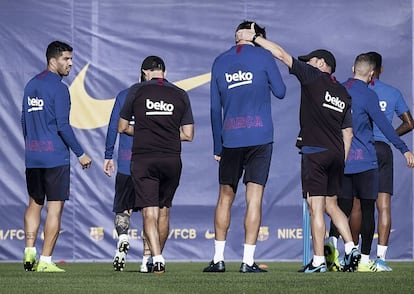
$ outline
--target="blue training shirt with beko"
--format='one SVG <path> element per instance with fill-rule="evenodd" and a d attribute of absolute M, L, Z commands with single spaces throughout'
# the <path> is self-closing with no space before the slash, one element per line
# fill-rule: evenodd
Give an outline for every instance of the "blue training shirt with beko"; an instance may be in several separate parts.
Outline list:
<path fill-rule="evenodd" d="M 117 95 L 111 115 L 108 127 L 105 145 L 105 159 L 112 159 L 113 157 L 114 148 L 118 134 L 118 123 L 120 116 L 120 112 L 123 106 L 127 96 L 129 88 L 122 91 Z M 130 175 L 130 160 L 131 160 L 133 137 L 123 133 L 119 135 L 118 154 L 117 162 L 118 168 L 118 172 L 125 175 Z"/>
<path fill-rule="evenodd" d="M 62 77 L 59 75 L 50 71 L 44 71 L 31 79 L 25 87 L 22 105 L 22 115 L 21 120 L 23 133 L 25 141 L 25 162 L 27 168 L 48 168 L 70 164 L 70 155 L 69 148 L 75 153 L 77 157 L 81 156 L 84 152 L 77 140 L 72 129 L 69 122 L 70 106 L 71 105 L 68 87 L 61 81 Z"/>
<path fill-rule="evenodd" d="M 345 174 L 352 174 L 378 168 L 376 152 L 374 144 L 373 127 L 374 121 L 381 131 L 402 154 L 409 151 L 407 146 L 399 137 L 381 110 L 378 103 L 378 96 L 373 90 L 369 89 L 367 83 L 357 79 L 350 78 L 343 84 L 348 91 L 352 98 L 352 110 L 353 132 L 352 142 L 345 166 Z"/>
<path fill-rule="evenodd" d="M 400 91 L 396 88 L 383 82 L 378 79 L 374 79 L 369 85 L 369 88 L 375 91 L 378 96 L 379 100 L 379 105 L 381 110 L 387 118 L 390 123 L 392 123 L 395 112 L 399 116 L 410 110 L 406 103 Z M 374 123 L 374 137 L 375 141 L 381 141 L 385 142 L 389 144 L 391 143 L 384 135 Z"/>
<path fill-rule="evenodd" d="M 214 144 L 214 155 L 221 155 L 222 147 L 233 148 L 261 145 L 273 142 L 273 124 L 271 112 L 271 93 L 279 99 L 284 98 L 286 88 L 274 58 L 268 50 L 247 44 L 234 46 L 216 58 L 212 67 L 212 74 L 210 86 L 211 93 L 210 95 L 211 103 L 210 107 L 212 128 Z"/>

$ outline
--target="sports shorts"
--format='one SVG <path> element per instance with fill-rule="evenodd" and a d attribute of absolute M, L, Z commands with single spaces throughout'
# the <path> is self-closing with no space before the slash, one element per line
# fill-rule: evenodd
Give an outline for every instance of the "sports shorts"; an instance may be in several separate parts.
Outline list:
<path fill-rule="evenodd" d="M 345 174 L 343 181 L 342 191 L 338 197 L 345 199 L 351 199 L 355 198 L 364 199 L 376 200 L 378 193 L 378 169 L 372 169 L 370 170 L 353 174 Z"/>
<path fill-rule="evenodd" d="M 250 182 L 265 186 L 267 181 L 270 167 L 273 148 L 273 143 L 269 143 L 267 144 L 247 147 L 233 148 L 222 148 L 221 158 L 219 164 L 219 183 L 222 185 L 230 185 L 236 194 L 238 183 L 244 171 L 243 182 L 245 184 Z"/>
<path fill-rule="evenodd" d="M 391 195 L 393 194 L 393 153 L 391 147 L 387 143 L 380 141 L 375 141 L 375 147 L 377 156 L 379 176 L 379 188 L 378 192 L 387 193 Z"/>
<path fill-rule="evenodd" d="M 331 196 L 338 195 L 341 190 L 342 180 L 344 169 L 344 159 L 342 154 L 337 152 L 333 152 L 329 150 L 311 153 L 302 153 L 301 168 L 301 176 L 303 197 L 312 196 Z"/>
<path fill-rule="evenodd" d="M 51 168 L 26 168 L 25 175 L 26 173 L 26 178 L 27 190 L 30 197 L 32 197 L 37 204 L 42 205 L 44 204 L 45 200 L 50 201 L 64 201 L 69 200 L 70 184 L 70 165 L 64 165 Z"/>
<path fill-rule="evenodd" d="M 171 207 L 175 192 L 179 184 L 181 174 L 182 166 L 180 155 L 164 155 L 142 154 L 133 154 L 131 162 L 131 173 L 134 185 L 135 193 L 135 198 L 134 209 L 141 209 L 147 207 Z"/>
<path fill-rule="evenodd" d="M 113 213 L 121 213 L 125 211 L 125 210 L 134 209 L 135 198 L 134 185 L 132 179 L 130 175 L 123 174 L 118 172 L 116 175 L 115 184 L 115 195 L 113 205 Z"/>

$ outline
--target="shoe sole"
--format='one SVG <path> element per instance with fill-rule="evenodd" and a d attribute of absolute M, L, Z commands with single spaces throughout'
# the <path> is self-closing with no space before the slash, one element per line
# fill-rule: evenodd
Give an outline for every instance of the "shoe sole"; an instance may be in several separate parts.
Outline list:
<path fill-rule="evenodd" d="M 353 272 L 357 271 L 359 261 L 360 261 L 361 256 L 359 255 L 355 256 L 353 256 L 352 255 L 351 260 L 349 265 L 344 265 L 344 272 Z"/>
<path fill-rule="evenodd" d="M 25 262 L 24 265 L 25 272 L 26 271 L 34 271 L 34 261 L 33 263 L 29 262 Z"/>
<path fill-rule="evenodd" d="M 128 242 L 122 242 L 119 247 L 116 255 L 113 262 L 113 266 L 115 271 L 123 271 L 124 267 L 125 269 L 126 260 L 126 256 L 130 246 Z M 123 253 L 126 255 L 124 256 L 117 256 L 118 253 Z"/>

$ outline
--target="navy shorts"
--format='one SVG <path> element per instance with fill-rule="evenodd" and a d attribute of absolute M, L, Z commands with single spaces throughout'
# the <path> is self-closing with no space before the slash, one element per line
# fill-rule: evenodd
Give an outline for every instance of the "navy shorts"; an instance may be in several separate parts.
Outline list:
<path fill-rule="evenodd" d="M 26 176 L 27 189 L 29 196 L 33 198 L 37 204 L 42 205 L 44 204 L 45 200 L 50 201 L 64 201 L 69 200 L 70 184 L 70 165 L 65 165 L 51 168 L 27 168 L 25 172 Z"/>
<path fill-rule="evenodd" d="M 391 147 L 387 143 L 380 141 L 375 141 L 375 147 L 377 156 L 379 176 L 379 188 L 378 192 L 387 193 L 391 195 L 393 194 L 393 153 Z"/>
<path fill-rule="evenodd" d="M 267 181 L 269 172 L 273 148 L 273 143 L 272 143 L 262 145 L 236 148 L 223 148 L 219 165 L 219 183 L 223 185 L 230 185 L 236 194 L 238 183 L 244 171 L 243 184 L 250 182 L 265 186 Z"/>
<path fill-rule="evenodd" d="M 328 150 L 320 152 L 312 153 L 302 153 L 301 170 L 302 190 L 304 199 L 308 196 L 331 196 L 338 195 L 341 190 L 343 173 L 344 171 L 344 159 L 342 154 Z"/>
<path fill-rule="evenodd" d="M 369 199 L 376 200 L 378 193 L 378 169 L 372 169 L 364 172 L 353 174 L 345 174 L 344 176 L 342 190 L 341 195 L 340 193 L 339 198 L 348 199 L 358 198 L 361 199 Z"/>
<path fill-rule="evenodd" d="M 135 192 L 135 199 L 134 208 L 139 209 L 147 207 L 171 207 L 175 192 L 179 184 L 182 167 L 181 159 L 179 155 L 168 155 L 136 154 L 132 156 L 131 165 L 131 171 Z"/>
<path fill-rule="evenodd" d="M 118 172 L 116 175 L 115 186 L 115 195 L 113 205 L 113 213 L 121 213 L 127 210 L 134 209 L 135 196 L 134 187 L 131 175 L 126 175 Z"/>

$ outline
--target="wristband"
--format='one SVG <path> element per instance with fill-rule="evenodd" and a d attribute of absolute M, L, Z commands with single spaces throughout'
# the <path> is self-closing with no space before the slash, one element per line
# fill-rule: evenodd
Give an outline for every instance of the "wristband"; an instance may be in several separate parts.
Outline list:
<path fill-rule="evenodd" d="M 255 43 L 256 38 L 260 36 L 259 34 L 255 34 L 252 39 L 252 42 Z"/>

